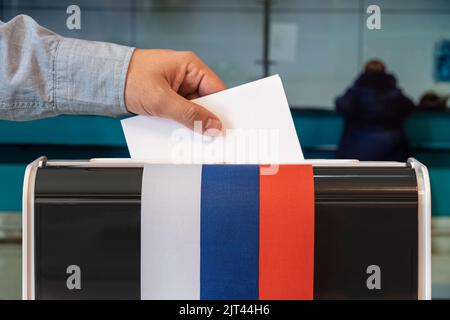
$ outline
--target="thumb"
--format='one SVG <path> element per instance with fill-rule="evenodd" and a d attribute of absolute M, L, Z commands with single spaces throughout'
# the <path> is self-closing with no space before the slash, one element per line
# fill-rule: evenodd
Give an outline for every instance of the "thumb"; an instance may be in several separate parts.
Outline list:
<path fill-rule="evenodd" d="M 194 128 L 194 122 L 201 121 L 202 128 L 202 132 L 207 135 L 218 135 L 222 128 L 222 124 L 218 117 L 203 107 L 186 99 L 172 91 L 170 94 L 170 98 L 166 102 L 167 104 L 164 108 L 162 116 L 172 119 L 180 123 L 193 130 Z"/>

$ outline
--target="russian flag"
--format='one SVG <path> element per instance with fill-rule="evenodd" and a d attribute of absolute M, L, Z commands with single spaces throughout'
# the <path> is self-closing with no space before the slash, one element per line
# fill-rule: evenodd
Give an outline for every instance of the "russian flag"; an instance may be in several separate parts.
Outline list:
<path fill-rule="evenodd" d="M 314 184 L 312 167 L 308 165 L 280 165 L 277 173 L 273 175 L 261 175 L 261 165 L 145 165 L 143 174 L 141 220 L 141 299 L 185 299 L 189 300 L 206 299 L 313 299 L 314 259 Z"/>

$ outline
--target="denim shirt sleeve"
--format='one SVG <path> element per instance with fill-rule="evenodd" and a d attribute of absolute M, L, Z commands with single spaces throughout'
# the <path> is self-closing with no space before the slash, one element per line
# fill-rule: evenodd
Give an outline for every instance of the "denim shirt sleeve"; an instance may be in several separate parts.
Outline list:
<path fill-rule="evenodd" d="M 29 120 L 64 114 L 86 114 L 116 116 L 128 115 L 124 99 L 124 93 L 127 70 L 134 48 L 108 43 L 65 38 L 40 26 L 31 18 L 27 16 L 21 15 L 6 23 L 0 22 L 0 119 L 17 120 Z"/>

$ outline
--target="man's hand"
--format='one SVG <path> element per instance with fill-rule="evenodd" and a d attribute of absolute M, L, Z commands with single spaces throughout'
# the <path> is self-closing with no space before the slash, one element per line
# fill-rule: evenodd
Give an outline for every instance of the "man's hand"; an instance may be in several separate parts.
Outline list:
<path fill-rule="evenodd" d="M 218 117 L 204 108 L 188 100 L 226 89 L 225 85 L 213 71 L 192 52 L 180 52 L 169 50 L 148 50 L 136 49 L 131 60 L 128 71 L 125 89 L 125 101 L 128 111 L 136 114 L 157 116 L 174 119 L 189 128 L 193 129 L 195 121 L 202 121 L 203 133 L 207 130 L 212 133 L 222 129 L 222 125 Z"/>

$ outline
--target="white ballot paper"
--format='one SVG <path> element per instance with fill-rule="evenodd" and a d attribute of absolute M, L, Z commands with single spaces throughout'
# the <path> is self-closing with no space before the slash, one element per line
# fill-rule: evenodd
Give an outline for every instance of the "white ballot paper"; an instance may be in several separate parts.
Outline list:
<path fill-rule="evenodd" d="M 121 121 L 131 158 L 144 161 L 148 163 L 192 163 L 197 164 L 218 163 L 241 164 L 245 163 L 260 164 L 273 164 L 296 163 L 304 159 L 281 80 L 277 74 L 269 77 L 252 82 L 199 98 L 192 101 L 206 108 L 215 114 L 221 119 L 223 127 L 221 135 L 214 137 L 203 135 L 200 122 L 193 131 L 172 120 L 148 116 L 135 116 Z"/>

